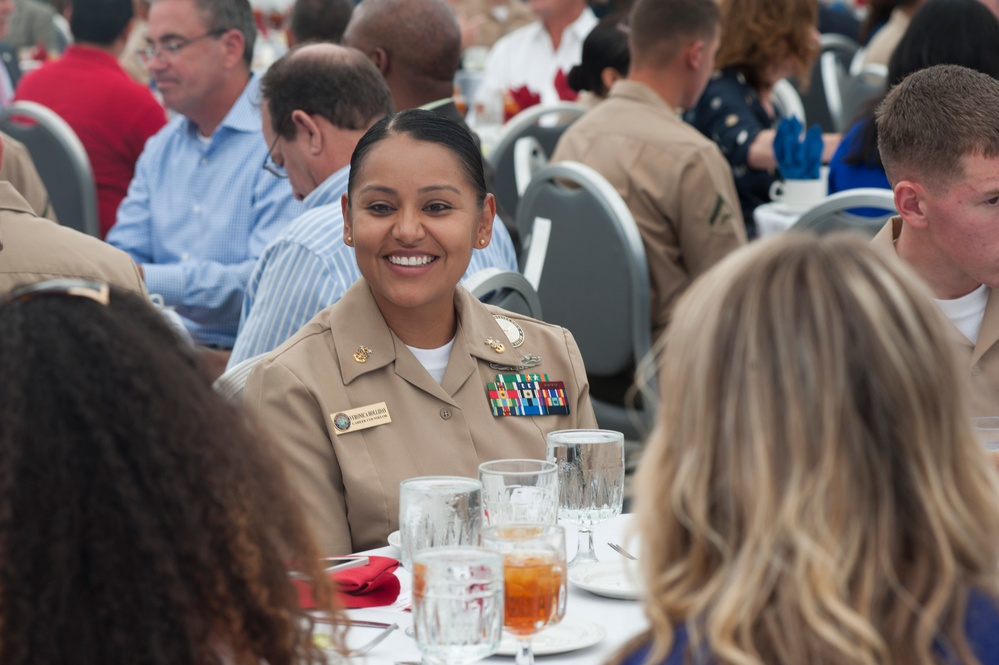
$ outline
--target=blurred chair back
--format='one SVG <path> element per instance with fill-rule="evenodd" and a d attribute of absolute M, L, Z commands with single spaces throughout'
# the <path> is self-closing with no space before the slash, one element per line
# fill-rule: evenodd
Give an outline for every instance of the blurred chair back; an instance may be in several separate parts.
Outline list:
<path fill-rule="evenodd" d="M 47 190 L 60 224 L 99 238 L 98 210 L 94 177 L 88 156 L 78 137 L 66 122 L 50 109 L 33 102 L 19 101 L 0 112 L 0 130 L 24 143 Z"/>
<path fill-rule="evenodd" d="M 841 96 L 838 91 L 839 78 L 848 71 L 860 47 L 858 43 L 846 36 L 835 34 L 823 34 L 820 38 L 820 54 L 813 65 L 808 89 L 803 91 L 799 90 L 805 111 L 811 124 L 819 124 L 823 132 L 830 133 L 841 131 L 837 125 L 842 115 L 842 107 Z M 825 61 L 835 63 L 844 74 L 833 77 L 827 81 L 823 73 L 823 61 L 826 54 L 830 55 Z M 832 102 L 840 112 L 834 118 L 828 97 L 833 81 L 838 86 L 831 91 L 835 98 Z"/>
<path fill-rule="evenodd" d="M 536 173 L 548 163 L 548 155 L 536 137 L 532 136 L 523 136 L 514 143 L 514 163 L 515 179 L 518 196 L 522 197 L 528 186 Z"/>
<path fill-rule="evenodd" d="M 244 391 L 247 380 L 254 366 L 268 354 L 264 353 L 259 355 L 243 360 L 223 373 L 212 385 L 213 390 L 231 405 L 237 408 L 242 408 Z"/>
<path fill-rule="evenodd" d="M 536 290 L 521 273 L 501 270 L 494 267 L 482 269 L 464 280 L 461 284 L 483 303 L 494 305 L 510 311 L 537 319 L 542 319 L 542 308 L 540 299 Z"/>
<path fill-rule="evenodd" d="M 514 153 L 516 143 L 521 138 L 527 136 L 534 137 L 546 155 L 551 155 L 554 151 L 558 141 L 565 129 L 586 111 L 586 106 L 573 102 L 561 102 L 556 104 L 532 106 L 520 112 L 503 125 L 494 147 L 490 150 L 487 159 L 495 170 L 495 193 L 504 210 L 515 216 L 520 198 L 517 187 Z M 555 125 L 538 124 L 543 118 L 554 118 Z"/>
<path fill-rule="evenodd" d="M 569 328 L 578 343 L 590 382 L 603 378 L 612 379 L 633 372 L 651 348 L 649 272 L 640 233 L 632 215 L 615 189 L 597 171 L 576 162 L 562 162 L 540 169 L 524 194 L 516 220 L 524 245 L 522 266 L 529 281 L 534 280 L 544 312 L 544 320 Z M 629 440 L 642 440 L 651 428 L 656 404 L 654 397 L 645 399 L 642 410 L 635 411 L 591 396 L 599 426 L 623 432 Z"/>
<path fill-rule="evenodd" d="M 841 79 L 840 93 L 841 92 L 843 123 L 843 132 L 847 131 L 857 119 L 867 104 L 881 97 L 887 90 L 887 67 L 879 64 L 868 64 L 861 68 L 859 72 Z"/>
<path fill-rule="evenodd" d="M 849 69 L 857 53 L 862 47 L 857 41 L 846 36 L 834 33 L 820 34 L 820 53 L 831 53 L 835 55 L 838 61 L 845 69 Z"/>
<path fill-rule="evenodd" d="M 802 215 L 796 223 L 791 227 L 791 231 L 809 231 L 821 235 L 837 231 L 857 231 L 873 238 L 891 216 L 897 214 L 892 190 L 879 188 L 859 188 L 839 192 L 828 196 Z"/>
<path fill-rule="evenodd" d="M 795 116 L 799 119 L 804 127 L 808 127 L 805 109 L 801 97 L 791 82 L 786 79 L 780 79 L 775 84 L 773 90 L 773 100 L 782 117 L 788 118 Z"/>
<path fill-rule="evenodd" d="M 864 104 L 882 95 L 886 90 L 887 68 L 880 65 L 867 65 L 854 74 L 850 74 L 848 67 L 843 65 L 833 52 L 825 52 L 820 57 L 820 72 L 822 84 L 834 130 L 840 133 L 847 131 L 856 119 Z"/>

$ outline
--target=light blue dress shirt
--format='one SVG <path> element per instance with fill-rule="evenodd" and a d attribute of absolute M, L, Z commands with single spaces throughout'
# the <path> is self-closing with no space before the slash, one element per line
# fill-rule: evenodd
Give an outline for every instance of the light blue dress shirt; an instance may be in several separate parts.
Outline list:
<path fill-rule="evenodd" d="M 230 348 L 234 343 L 247 279 L 263 249 L 283 226 L 302 212 L 288 185 L 262 169 L 268 150 L 261 133 L 259 81 L 254 75 L 211 138 L 200 137 L 196 125 L 180 115 L 147 141 L 126 197 L 119 208 L 116 223 L 107 236 L 107 242 L 129 253 L 142 268 L 149 293 L 162 295 L 166 305 L 174 307 L 197 343 Z"/>
<path fill-rule="evenodd" d="M 347 190 L 349 171 L 349 165 L 331 175 L 304 199 L 306 212 L 290 224 L 264 250 L 249 279 L 243 304 L 239 332 L 229 363 L 229 369 L 241 361 L 274 349 L 325 308 L 337 302 L 345 292 L 360 276 L 353 249 L 343 243 L 343 219 L 340 199 Z M 517 271 L 517 259 L 509 233 L 500 219 L 495 217 L 491 242 L 486 248 L 473 250 L 471 261 L 463 279 L 486 267 Z"/>

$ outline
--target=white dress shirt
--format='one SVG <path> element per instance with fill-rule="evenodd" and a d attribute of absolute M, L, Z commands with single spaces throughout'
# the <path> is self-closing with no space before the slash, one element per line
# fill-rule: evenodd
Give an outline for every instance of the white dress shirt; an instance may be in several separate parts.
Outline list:
<path fill-rule="evenodd" d="M 566 76 L 570 69 L 581 62 L 582 45 L 585 38 L 599 21 L 587 6 L 577 19 L 564 29 L 557 49 L 553 48 L 552 40 L 540 21 L 522 27 L 501 38 L 490 50 L 487 60 L 483 80 L 476 93 L 475 101 L 486 103 L 504 90 L 526 86 L 540 95 L 542 104 L 557 103 L 560 99 L 555 87 L 555 78 L 560 69 Z"/>

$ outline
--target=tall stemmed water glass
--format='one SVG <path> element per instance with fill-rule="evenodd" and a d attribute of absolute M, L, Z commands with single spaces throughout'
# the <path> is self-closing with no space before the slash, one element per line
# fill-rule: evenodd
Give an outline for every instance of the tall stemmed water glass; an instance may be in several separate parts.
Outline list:
<path fill-rule="evenodd" d="M 415 635 L 425 665 L 465 665 L 482 659 L 496 652 L 500 648 L 504 618 L 503 558 L 498 552 L 481 548 L 443 548 L 422 551 L 414 556 L 413 563 L 413 615 Z"/>
<path fill-rule="evenodd" d="M 620 514 L 623 506 L 624 480 L 624 438 L 622 433 L 608 430 L 556 430 L 547 435 L 547 459 L 558 466 L 559 504 L 559 520 L 578 524 L 579 537 L 576 555 L 569 563 L 570 568 L 597 561 L 594 546 L 592 529 L 594 524 L 600 523 Z"/>
<path fill-rule="evenodd" d="M 565 533 L 562 526 L 545 524 L 510 524 L 484 528 L 481 535 L 482 546 L 503 554 L 504 584 L 504 626 L 517 640 L 516 665 L 532 665 L 534 661 L 531 639 L 533 635 L 548 626 L 560 622 L 565 615 L 566 583 Z"/>
<path fill-rule="evenodd" d="M 556 523 L 558 503 L 556 465 L 548 461 L 528 459 L 508 459 L 480 463 L 478 475 L 482 485 L 483 526 L 499 525 L 517 522 Z"/>

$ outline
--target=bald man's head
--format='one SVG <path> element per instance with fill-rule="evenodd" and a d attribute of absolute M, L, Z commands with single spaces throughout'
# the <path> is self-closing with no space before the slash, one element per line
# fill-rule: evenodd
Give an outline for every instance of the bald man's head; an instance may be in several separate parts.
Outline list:
<path fill-rule="evenodd" d="M 294 137 L 297 129 L 291 117 L 295 109 L 323 117 L 336 127 L 352 130 L 365 130 L 383 116 L 393 112 L 392 100 L 384 80 L 370 61 L 355 49 L 327 43 L 305 45 L 293 50 L 273 64 L 262 78 L 261 90 L 274 134 L 287 138 Z"/>
<path fill-rule="evenodd" d="M 344 43 L 362 51 L 372 59 L 392 86 L 395 78 L 406 77 L 415 84 L 434 82 L 450 84 L 460 64 L 461 52 L 461 35 L 457 17 L 445 0 L 364 0 L 355 9 L 344 36 Z"/>

